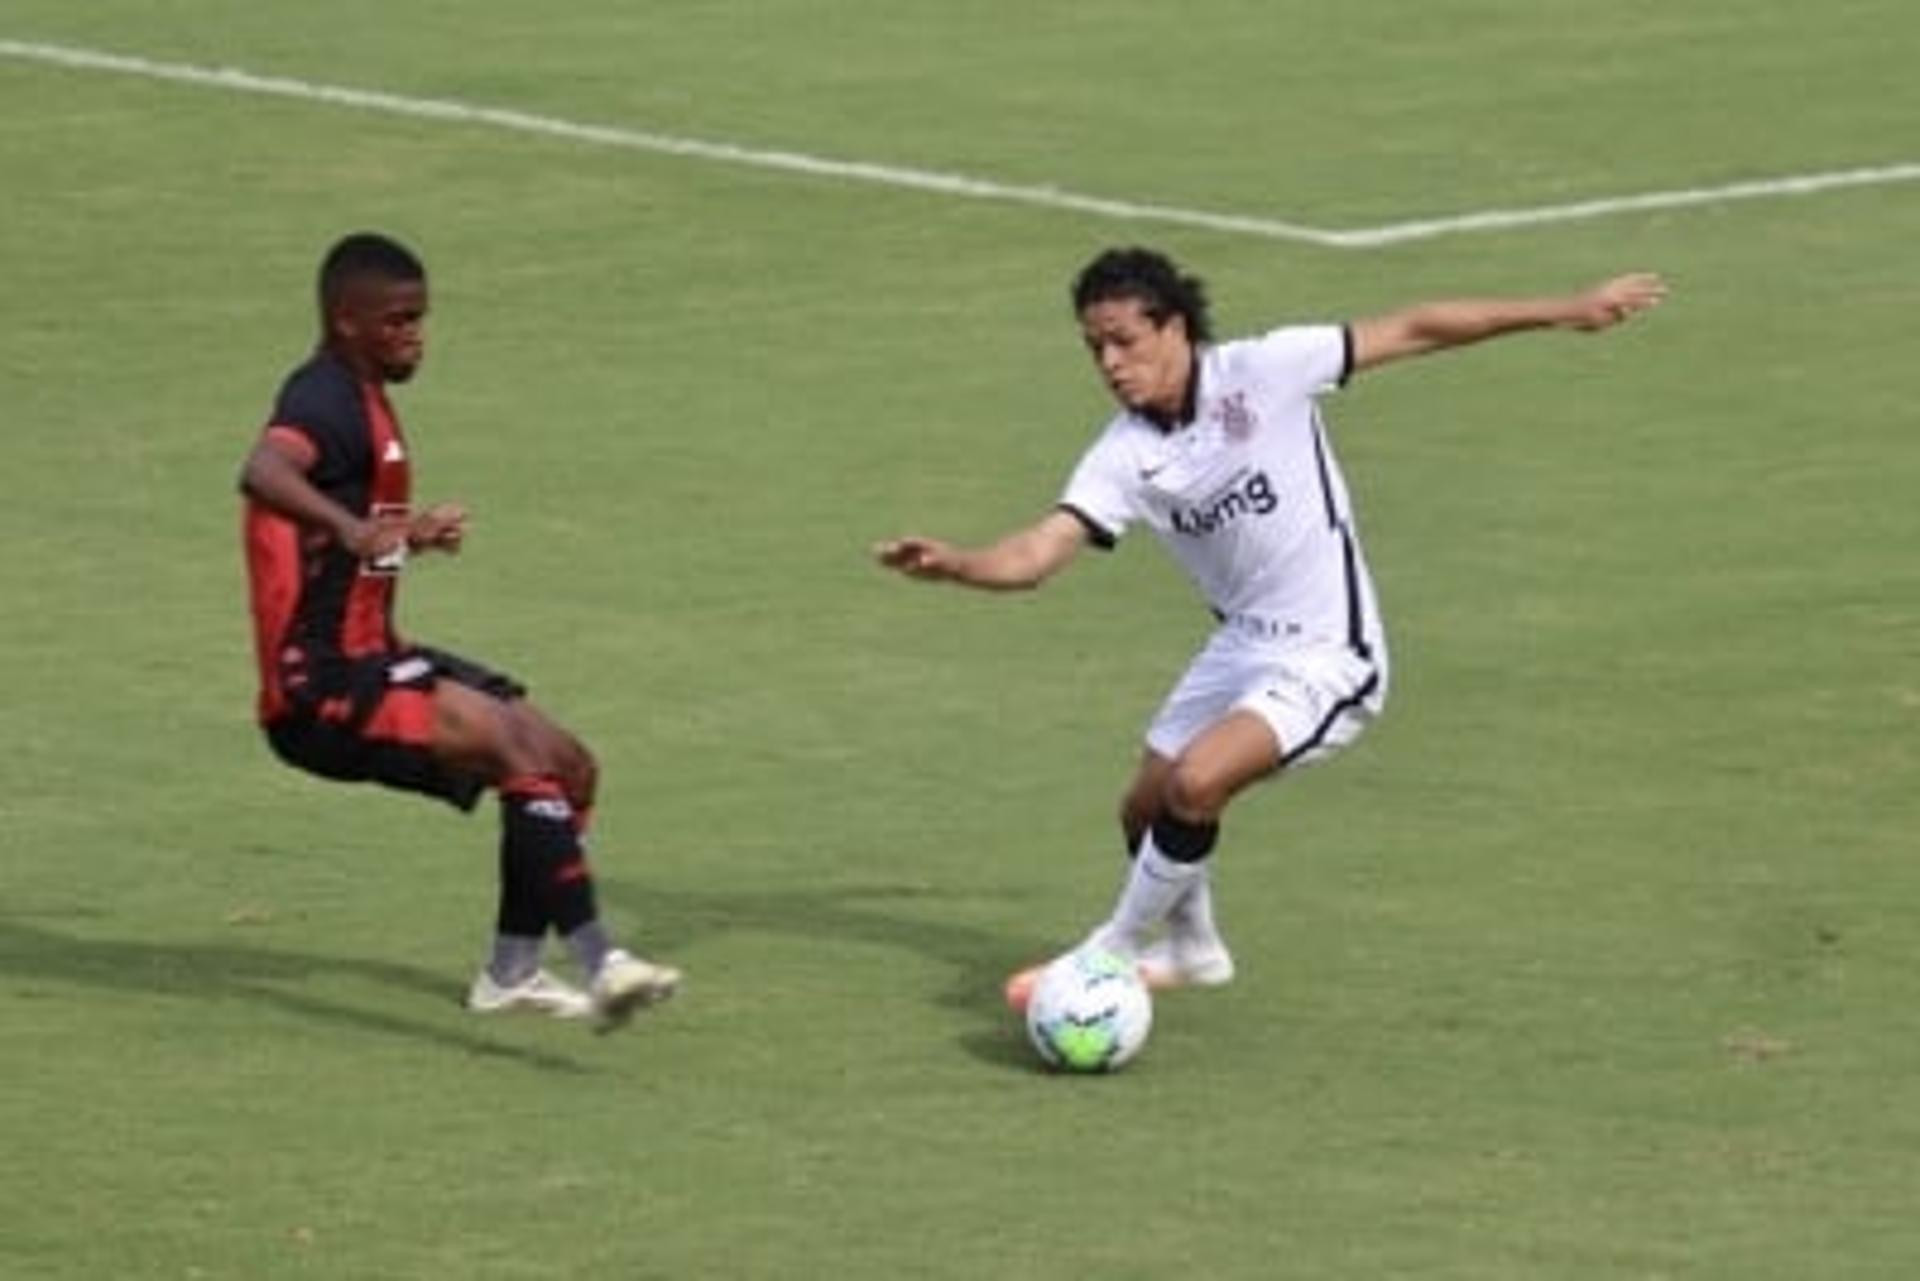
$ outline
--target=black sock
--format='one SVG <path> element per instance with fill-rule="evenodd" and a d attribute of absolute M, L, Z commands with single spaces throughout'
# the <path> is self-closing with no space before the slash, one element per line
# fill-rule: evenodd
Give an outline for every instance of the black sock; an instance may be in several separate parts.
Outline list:
<path fill-rule="evenodd" d="M 511 821 L 508 812 L 511 802 L 502 797 L 502 832 L 499 855 L 499 899 L 496 917 L 496 932 L 504 936 L 543 938 L 549 925 L 544 898 L 540 890 L 536 861 L 527 858 L 508 836 Z"/>
<path fill-rule="evenodd" d="M 549 926 L 566 936 L 598 916 L 593 882 L 573 821 L 573 810 L 558 782 L 550 779 L 514 779 L 500 787 L 502 822 L 501 861 L 501 932 L 523 934 L 537 917 L 541 934 Z"/>

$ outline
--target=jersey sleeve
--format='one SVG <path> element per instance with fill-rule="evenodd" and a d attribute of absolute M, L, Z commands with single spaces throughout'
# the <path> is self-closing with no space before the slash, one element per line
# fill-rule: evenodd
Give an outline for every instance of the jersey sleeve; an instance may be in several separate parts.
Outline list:
<path fill-rule="evenodd" d="M 1074 516 L 1085 526 L 1093 544 L 1101 549 L 1111 549 L 1135 518 L 1136 506 L 1129 482 L 1130 475 L 1115 434 L 1110 428 L 1079 460 L 1057 504 L 1057 508 Z"/>
<path fill-rule="evenodd" d="M 1345 384 L 1352 372 L 1352 341 L 1350 328 L 1340 323 L 1283 327 L 1265 334 L 1252 344 L 1257 362 L 1263 376 L 1276 386 L 1297 394 L 1316 396 L 1336 390 Z"/>
<path fill-rule="evenodd" d="M 320 371 L 310 369 L 288 380 L 277 398 L 265 430 L 268 435 L 302 437 L 311 448 L 308 474 L 318 484 L 347 479 L 365 468 L 364 455 L 369 446 L 352 386 L 347 381 L 320 376 Z"/>

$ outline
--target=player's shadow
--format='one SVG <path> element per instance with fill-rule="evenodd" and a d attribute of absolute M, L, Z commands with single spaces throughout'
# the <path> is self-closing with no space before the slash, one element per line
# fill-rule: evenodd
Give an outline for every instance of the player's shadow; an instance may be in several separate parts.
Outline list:
<path fill-rule="evenodd" d="M 451 1006 L 455 998 L 443 976 L 397 963 L 215 943 L 162 943 L 88 938 L 41 928 L 18 919 L 0 916 L 0 971 L 12 984 L 42 982 L 174 999 L 201 1000 L 245 1000 L 300 1017 L 440 1047 L 468 1055 L 509 1060 L 541 1071 L 580 1073 L 589 1069 L 564 1055 L 498 1043 L 478 1035 L 302 993 L 300 986 L 315 978 L 350 977 Z"/>
<path fill-rule="evenodd" d="M 953 980 L 932 999 L 939 1005 L 964 1012 L 976 1026 L 959 1040 L 969 1054 L 993 1065 L 1032 1071 L 1033 1059 L 1019 1027 L 1004 1005 L 1001 988 L 1008 973 L 1058 949 L 1058 940 L 1006 935 L 975 927 L 930 919 L 923 908 L 955 895 L 923 886 L 893 885 L 733 893 L 641 888 L 602 882 L 602 892 L 627 919 L 644 922 L 644 946 L 670 958 L 697 942 L 731 932 L 754 932 L 867 944 L 933 958 L 950 968 Z"/>

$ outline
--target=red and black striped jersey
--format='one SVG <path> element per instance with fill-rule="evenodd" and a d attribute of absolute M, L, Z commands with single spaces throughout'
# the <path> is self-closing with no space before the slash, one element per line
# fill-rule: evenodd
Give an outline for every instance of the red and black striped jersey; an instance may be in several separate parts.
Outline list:
<path fill-rule="evenodd" d="M 401 646 L 392 619 L 396 580 L 403 556 L 364 563 L 341 547 L 327 531 L 307 528 L 249 497 L 244 505 L 243 532 L 260 677 L 258 712 L 263 724 L 279 718 L 300 695 L 301 687 L 334 665 Z M 410 477 L 405 440 L 381 384 L 361 381 L 342 361 L 322 350 L 285 380 L 263 432 L 304 462 L 307 479 L 324 494 L 361 518 L 389 512 L 405 514 L 410 500 Z"/>

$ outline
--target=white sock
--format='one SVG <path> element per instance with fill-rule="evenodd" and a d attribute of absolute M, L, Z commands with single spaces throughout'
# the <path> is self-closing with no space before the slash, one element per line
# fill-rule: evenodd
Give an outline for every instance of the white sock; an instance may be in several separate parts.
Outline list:
<path fill-rule="evenodd" d="M 503 987 L 513 987 L 530 979 L 539 967 L 543 939 L 538 936 L 495 934 L 491 956 L 486 966 L 487 972 L 496 984 Z"/>
<path fill-rule="evenodd" d="M 609 955 L 615 948 L 604 927 L 596 917 L 586 922 L 564 937 L 582 971 L 590 980 L 596 977 Z"/>
<path fill-rule="evenodd" d="M 1167 918 L 1170 929 L 1179 939 L 1190 944 L 1213 945 L 1222 942 L 1214 916 L 1211 882 L 1211 859 L 1196 864 L 1199 871 L 1185 894 L 1170 911 Z"/>
<path fill-rule="evenodd" d="M 1168 858 L 1156 846 L 1150 831 L 1144 835 L 1110 918 L 1090 936 L 1087 942 L 1130 958 L 1138 955 L 1156 927 L 1163 923 L 1175 906 L 1204 876 L 1204 863 L 1182 863 Z"/>

